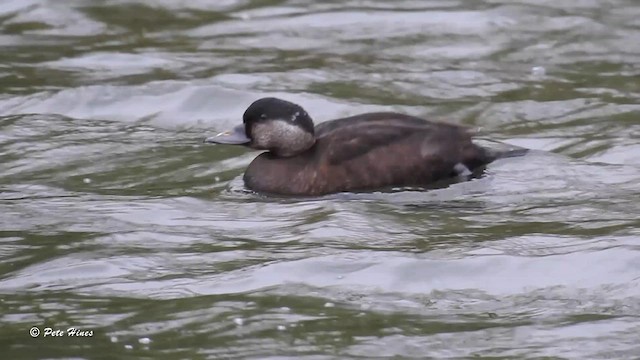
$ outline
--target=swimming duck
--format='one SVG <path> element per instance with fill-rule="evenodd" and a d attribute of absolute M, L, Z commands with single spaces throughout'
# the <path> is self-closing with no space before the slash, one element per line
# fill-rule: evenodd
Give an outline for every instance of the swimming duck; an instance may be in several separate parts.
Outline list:
<path fill-rule="evenodd" d="M 266 150 L 251 162 L 244 175 L 245 185 L 253 191 L 279 195 L 314 196 L 342 192 L 371 191 L 394 187 L 420 187 L 451 177 L 471 175 L 472 171 L 504 155 L 474 144 L 466 128 L 458 125 L 429 121 L 417 117 L 391 112 L 368 113 L 327 121 L 314 126 L 313 120 L 301 106 L 281 99 L 269 97 L 257 100 L 248 107 L 243 116 L 243 123 L 229 131 L 204 139 L 205 143 L 244 145 L 257 150 Z"/>

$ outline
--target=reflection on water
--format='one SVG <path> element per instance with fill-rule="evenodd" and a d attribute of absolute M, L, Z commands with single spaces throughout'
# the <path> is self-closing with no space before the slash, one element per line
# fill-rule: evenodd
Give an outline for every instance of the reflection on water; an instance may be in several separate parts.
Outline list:
<path fill-rule="evenodd" d="M 111 0 L 87 3 L 82 1 L 12 0 L 0 4 L 0 178 L 0 343 L 8 358 L 91 358 L 103 351 L 118 357 L 179 358 L 521 357 L 632 358 L 640 352 L 636 337 L 640 329 L 640 219 L 640 82 L 640 7 L 632 0 L 592 1 L 349 1 L 337 2 L 179 1 Z M 535 149 L 528 156 L 497 161 L 478 179 L 427 191 L 337 195 L 310 199 L 267 198 L 244 190 L 240 175 L 256 153 L 227 147 L 201 145 L 202 138 L 236 123 L 249 103 L 268 94 L 303 104 L 316 122 L 365 111 L 392 110 L 476 127 L 484 139 Z M 93 330 L 92 338 L 30 338 L 30 327 Z"/>

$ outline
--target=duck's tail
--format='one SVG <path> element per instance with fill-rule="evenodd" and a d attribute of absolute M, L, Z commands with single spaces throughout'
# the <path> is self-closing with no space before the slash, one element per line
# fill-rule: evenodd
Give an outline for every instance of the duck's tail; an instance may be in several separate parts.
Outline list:
<path fill-rule="evenodd" d="M 530 150 L 525 148 L 519 148 L 504 150 L 495 150 L 497 149 L 484 148 L 485 152 L 486 152 L 488 157 L 492 159 L 492 161 L 499 159 L 505 158 L 518 157 L 526 155 Z"/>
<path fill-rule="evenodd" d="M 480 148 L 484 152 L 484 156 L 486 163 L 494 161 L 498 159 L 507 158 L 517 157 L 526 155 L 530 151 L 529 149 L 503 143 L 493 141 L 483 140 L 474 140 L 474 144 Z"/>

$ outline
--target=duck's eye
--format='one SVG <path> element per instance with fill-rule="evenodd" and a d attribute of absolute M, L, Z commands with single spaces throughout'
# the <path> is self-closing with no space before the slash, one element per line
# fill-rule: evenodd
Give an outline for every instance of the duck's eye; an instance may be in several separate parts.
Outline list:
<path fill-rule="evenodd" d="M 265 114 L 261 114 L 259 118 L 262 120 L 263 120 L 267 119 L 267 115 Z"/>

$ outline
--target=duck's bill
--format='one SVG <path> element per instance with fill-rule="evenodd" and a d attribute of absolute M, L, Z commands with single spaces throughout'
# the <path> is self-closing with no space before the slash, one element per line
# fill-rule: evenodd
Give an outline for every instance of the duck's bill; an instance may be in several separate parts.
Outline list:
<path fill-rule="evenodd" d="M 211 137 L 206 138 L 204 141 L 205 143 L 224 144 L 229 144 L 240 145 L 249 143 L 251 140 L 246 136 L 244 123 L 237 126 L 230 130 L 223 132 Z"/>

